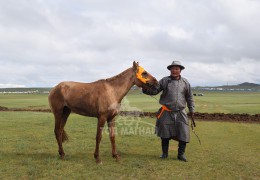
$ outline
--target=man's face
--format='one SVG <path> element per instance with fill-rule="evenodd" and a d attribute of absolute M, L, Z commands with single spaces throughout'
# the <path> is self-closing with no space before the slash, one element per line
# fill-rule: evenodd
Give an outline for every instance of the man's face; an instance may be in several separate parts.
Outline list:
<path fill-rule="evenodd" d="M 172 78 L 173 77 L 174 78 L 178 78 L 180 76 L 181 72 L 181 68 L 178 66 L 172 66 L 170 70 Z"/>

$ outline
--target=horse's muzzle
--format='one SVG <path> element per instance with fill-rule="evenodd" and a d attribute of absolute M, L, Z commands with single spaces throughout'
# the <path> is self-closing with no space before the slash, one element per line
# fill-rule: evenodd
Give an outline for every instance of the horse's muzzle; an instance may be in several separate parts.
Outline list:
<path fill-rule="evenodd" d="M 156 78 L 153 78 L 153 79 L 147 82 L 146 85 L 148 85 L 150 87 L 154 87 L 158 85 L 158 80 L 157 82 Z"/>

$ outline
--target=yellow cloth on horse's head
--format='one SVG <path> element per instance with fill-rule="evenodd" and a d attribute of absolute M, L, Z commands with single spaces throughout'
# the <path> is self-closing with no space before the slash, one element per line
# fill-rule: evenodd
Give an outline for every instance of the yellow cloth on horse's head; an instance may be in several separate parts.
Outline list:
<path fill-rule="evenodd" d="M 142 73 L 145 71 L 143 67 L 139 66 L 138 67 L 138 72 L 136 74 L 137 79 L 138 79 L 142 82 L 146 84 L 149 79 L 150 78 L 146 78 L 142 77 Z"/>

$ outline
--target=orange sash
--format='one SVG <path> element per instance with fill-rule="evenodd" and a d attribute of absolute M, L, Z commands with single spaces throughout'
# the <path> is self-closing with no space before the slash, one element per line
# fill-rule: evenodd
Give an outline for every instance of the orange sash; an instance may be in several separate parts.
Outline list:
<path fill-rule="evenodd" d="M 169 109 L 164 105 L 162 105 L 162 107 L 161 111 L 157 117 L 158 120 L 166 109 L 167 112 L 168 111 L 173 111 Z"/>

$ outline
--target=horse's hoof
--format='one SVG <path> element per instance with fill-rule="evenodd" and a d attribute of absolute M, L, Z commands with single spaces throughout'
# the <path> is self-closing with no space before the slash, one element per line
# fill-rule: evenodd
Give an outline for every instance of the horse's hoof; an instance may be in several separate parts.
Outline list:
<path fill-rule="evenodd" d="M 96 161 L 97 166 L 98 165 L 102 165 L 102 161 L 99 159 L 97 160 Z"/>
<path fill-rule="evenodd" d="M 65 153 L 62 151 L 58 151 L 61 159 L 63 160 L 65 156 Z"/>
<path fill-rule="evenodd" d="M 120 161 L 120 156 L 117 154 L 113 155 L 113 158 L 115 158 L 117 162 Z"/>
<path fill-rule="evenodd" d="M 60 155 L 60 159 L 63 160 L 65 159 L 65 155 Z"/>
<path fill-rule="evenodd" d="M 59 153 L 61 161 L 62 160 L 66 159 L 65 158 L 65 153 Z"/>

